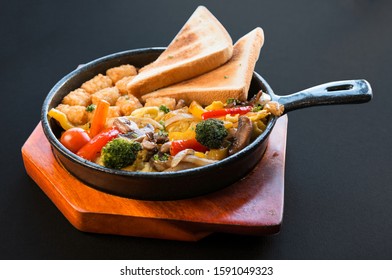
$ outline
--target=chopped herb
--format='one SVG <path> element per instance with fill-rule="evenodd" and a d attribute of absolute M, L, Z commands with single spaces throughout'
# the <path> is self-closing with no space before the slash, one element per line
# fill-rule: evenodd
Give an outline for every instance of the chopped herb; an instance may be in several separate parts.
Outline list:
<path fill-rule="evenodd" d="M 158 131 L 158 136 L 168 136 L 168 132 L 163 129 Z"/>
<path fill-rule="evenodd" d="M 169 158 L 169 154 L 165 153 L 158 153 L 154 155 L 153 158 L 156 161 L 167 161 Z"/>
<path fill-rule="evenodd" d="M 170 113 L 170 109 L 166 106 L 164 105 L 160 105 L 159 108 L 159 110 L 164 112 L 166 115 L 169 111 Z"/>
<path fill-rule="evenodd" d="M 236 105 L 241 103 L 241 101 L 237 99 L 233 98 L 228 98 L 226 102 L 227 104 L 231 104 Z"/>
<path fill-rule="evenodd" d="M 88 106 L 87 105 L 86 110 L 87 112 L 91 112 L 95 110 L 96 106 L 95 104 L 92 104 Z"/>
<path fill-rule="evenodd" d="M 225 74 L 224 78 L 227 79 L 230 77 L 226 75 Z"/>
<path fill-rule="evenodd" d="M 162 125 L 163 129 L 162 128 L 163 132 L 166 128 L 165 127 L 165 122 L 162 120 L 161 120 L 158 122 Z"/>
<path fill-rule="evenodd" d="M 168 58 L 171 59 L 175 57 L 173 55 L 169 55 Z"/>
<path fill-rule="evenodd" d="M 263 105 L 259 104 L 255 104 L 252 110 L 252 112 L 257 112 L 262 110 L 263 109 Z"/>

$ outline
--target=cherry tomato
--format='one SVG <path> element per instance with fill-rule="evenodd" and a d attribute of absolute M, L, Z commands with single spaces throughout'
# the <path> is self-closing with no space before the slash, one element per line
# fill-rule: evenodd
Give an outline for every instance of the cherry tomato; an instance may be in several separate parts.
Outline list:
<path fill-rule="evenodd" d="M 86 131 L 84 129 L 74 127 L 76 128 L 71 128 L 65 131 L 62 135 L 60 139 L 60 141 L 66 148 L 75 153 L 82 147 L 87 143 L 90 141 L 90 137 Z"/>

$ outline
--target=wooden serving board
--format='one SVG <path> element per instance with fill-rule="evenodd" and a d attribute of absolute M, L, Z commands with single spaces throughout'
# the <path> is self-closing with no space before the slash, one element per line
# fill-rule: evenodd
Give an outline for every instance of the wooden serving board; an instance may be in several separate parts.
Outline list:
<path fill-rule="evenodd" d="M 287 116 L 283 116 L 278 121 L 270 136 L 266 152 L 259 164 L 246 177 L 222 190 L 203 196 L 188 199 L 172 201 L 145 201 L 125 198 L 107 194 L 92 188 L 80 182 L 63 168 L 55 158 L 39 123 L 22 148 L 22 154 L 26 171 L 74 227 L 84 232 L 189 241 L 197 241 L 208 235 L 219 232 L 252 235 L 264 235 L 278 233 L 282 222 L 284 195 L 284 174 L 287 127 Z"/>

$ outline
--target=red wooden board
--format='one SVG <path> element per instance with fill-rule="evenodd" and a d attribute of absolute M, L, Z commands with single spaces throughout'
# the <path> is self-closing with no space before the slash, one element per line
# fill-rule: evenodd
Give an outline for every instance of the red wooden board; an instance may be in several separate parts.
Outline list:
<path fill-rule="evenodd" d="M 287 116 L 283 116 L 278 121 L 269 138 L 268 146 L 264 156 L 257 166 L 246 177 L 222 190 L 203 196 L 194 198 L 174 201 L 146 201 L 124 198 L 104 193 L 83 184 L 65 170 L 57 161 L 52 153 L 50 145 L 45 136 L 39 123 L 22 148 L 22 154 L 26 170 L 29 175 L 45 193 L 75 228 L 85 232 L 190 241 L 196 241 L 212 233 L 219 232 L 238 234 L 259 235 L 274 234 L 279 232 L 282 221 L 284 196 L 284 174 L 287 128 Z"/>

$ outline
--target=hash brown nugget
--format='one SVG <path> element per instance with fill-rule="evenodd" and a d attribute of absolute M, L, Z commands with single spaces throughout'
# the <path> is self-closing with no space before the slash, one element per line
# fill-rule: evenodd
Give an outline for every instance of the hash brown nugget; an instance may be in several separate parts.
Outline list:
<path fill-rule="evenodd" d="M 119 97 L 116 103 L 116 106 L 118 106 L 122 115 L 126 116 L 130 115 L 133 111 L 139 108 L 142 108 L 143 106 L 138 99 L 134 96 L 130 94 L 128 95 L 124 95 Z"/>
<path fill-rule="evenodd" d="M 92 94 L 102 89 L 107 88 L 112 86 L 113 84 L 112 80 L 107 76 L 100 74 L 98 74 L 98 75 L 82 84 L 81 88 L 85 90 L 87 92 L 91 94 Z"/>
<path fill-rule="evenodd" d="M 111 106 L 110 105 L 108 114 L 107 119 L 119 117 L 121 116 L 120 108 L 117 106 Z"/>
<path fill-rule="evenodd" d="M 93 104 L 97 104 L 99 100 L 103 99 L 110 103 L 111 107 L 115 105 L 117 100 L 120 96 L 120 94 L 118 88 L 114 87 L 107 87 L 109 88 L 104 88 L 96 92 L 91 95 L 92 102 Z"/>
<path fill-rule="evenodd" d="M 114 84 L 123 78 L 128 76 L 132 76 L 137 75 L 137 69 L 132 65 L 127 64 L 111 68 L 106 71 L 106 75 L 112 80 Z"/>
<path fill-rule="evenodd" d="M 91 104 L 91 95 L 83 89 L 81 88 L 75 89 L 77 90 L 72 91 L 63 98 L 62 103 L 65 104 L 72 106 L 74 105 L 87 106 Z"/>
<path fill-rule="evenodd" d="M 55 108 L 57 109 L 65 114 L 70 122 L 75 125 L 83 125 L 87 123 L 88 121 L 88 113 L 86 109 L 86 107 L 78 105 L 73 105 L 73 106 L 65 104 L 60 104 Z"/>
<path fill-rule="evenodd" d="M 158 106 L 165 105 L 168 109 L 173 110 L 175 109 L 176 105 L 176 99 L 169 97 L 155 97 L 157 98 L 152 97 L 154 98 L 149 98 L 146 100 L 145 107 L 156 106 Z"/>
<path fill-rule="evenodd" d="M 121 79 L 115 83 L 115 85 L 119 90 L 120 94 L 128 94 L 127 85 L 136 75 L 133 76 L 128 76 Z"/>

